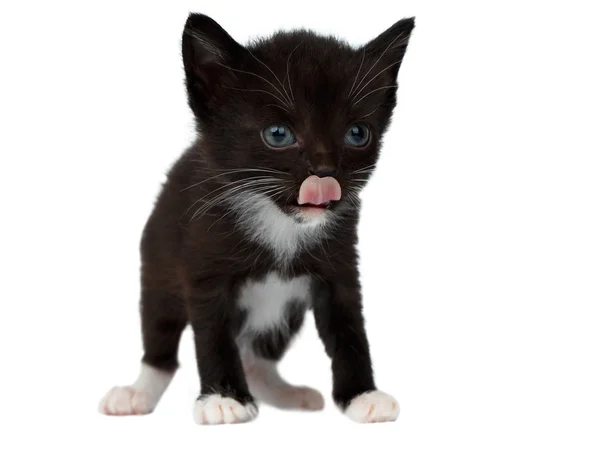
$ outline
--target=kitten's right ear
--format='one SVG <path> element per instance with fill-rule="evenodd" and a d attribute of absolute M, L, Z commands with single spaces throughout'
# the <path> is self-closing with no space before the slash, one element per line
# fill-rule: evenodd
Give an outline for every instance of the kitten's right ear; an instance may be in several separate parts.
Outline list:
<path fill-rule="evenodd" d="M 231 66 L 239 57 L 243 49 L 220 25 L 208 16 L 201 14 L 190 14 L 186 22 L 182 38 L 182 54 L 190 106 L 197 115 L 210 108 L 222 92 L 225 80 L 231 73 L 226 67 Z"/>

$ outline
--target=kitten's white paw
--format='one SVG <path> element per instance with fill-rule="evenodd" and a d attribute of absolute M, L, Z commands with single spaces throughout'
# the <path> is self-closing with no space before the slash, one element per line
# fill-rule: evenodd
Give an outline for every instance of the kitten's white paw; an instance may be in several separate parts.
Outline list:
<path fill-rule="evenodd" d="M 364 423 L 385 422 L 394 421 L 397 419 L 400 410 L 399 405 L 395 398 L 383 392 L 377 390 L 362 394 L 354 398 L 346 409 L 344 414 L 355 422 Z"/>
<path fill-rule="evenodd" d="M 196 402 L 194 410 L 194 419 L 197 424 L 231 424 L 247 422 L 255 418 L 258 414 L 257 406 L 253 403 L 249 403 L 244 405 L 232 398 L 222 396 L 218 394 L 214 394 L 209 396 L 203 397 Z"/>
<path fill-rule="evenodd" d="M 324 399 L 321 393 L 315 389 L 303 386 L 288 386 L 275 393 L 272 400 L 274 405 L 280 408 L 287 409 L 298 409 L 312 411 L 318 411 L 324 409 Z"/>
<path fill-rule="evenodd" d="M 124 387 L 114 387 L 107 393 L 101 401 L 99 407 L 100 412 L 107 415 L 123 416 L 130 415 L 139 415 L 151 413 L 154 407 L 148 393 L 136 390 L 129 385 Z"/>

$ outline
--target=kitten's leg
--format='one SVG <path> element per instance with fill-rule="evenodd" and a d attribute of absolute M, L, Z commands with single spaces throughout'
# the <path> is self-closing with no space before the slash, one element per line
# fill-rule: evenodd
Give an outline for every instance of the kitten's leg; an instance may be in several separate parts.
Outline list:
<path fill-rule="evenodd" d="M 332 361 L 333 383 L 333 397 L 336 403 L 351 420 L 364 423 L 395 421 L 399 413 L 399 403 L 391 396 L 375 389 L 369 347 L 362 314 L 361 293 L 357 274 L 354 270 L 350 272 L 346 271 L 347 275 L 339 276 L 327 287 L 323 286 L 315 292 L 314 313 L 318 332 L 324 343 L 326 351 Z"/>
<path fill-rule="evenodd" d="M 199 424 L 223 424 L 247 422 L 255 418 L 258 413 L 258 409 L 250 392 L 245 378 L 238 348 L 235 339 L 233 314 L 235 313 L 233 296 L 221 277 L 217 278 L 197 280 L 190 293 L 190 321 L 193 329 L 198 369 L 201 380 L 201 392 L 194 409 L 194 419 Z"/>
<path fill-rule="evenodd" d="M 153 411 L 171 381 L 178 366 L 177 355 L 179 342 L 181 334 L 187 323 L 186 316 L 181 299 L 173 295 L 167 294 L 153 290 L 144 290 L 142 294 L 141 313 L 144 354 L 139 375 L 136 381 L 130 386 L 121 386 L 112 388 L 103 398 L 99 406 L 99 411 L 108 415 L 127 415 L 146 414 Z"/>
<path fill-rule="evenodd" d="M 283 409 L 297 409 L 313 411 L 323 410 L 324 404 L 324 399 L 320 392 L 312 388 L 304 386 L 294 386 L 290 384 L 282 378 L 277 369 L 277 360 L 267 359 L 258 356 L 249 348 L 244 348 L 242 355 L 243 366 L 251 393 L 258 400 L 272 406 Z"/>
<path fill-rule="evenodd" d="M 292 303 L 288 305 L 284 323 L 277 329 L 265 332 L 246 338 L 242 348 L 242 360 L 246 376 L 252 395 L 260 401 L 278 408 L 285 409 L 321 410 L 324 406 L 324 399 L 319 391 L 305 386 L 293 386 L 281 377 L 277 369 L 278 362 L 282 359 L 292 340 L 302 327 L 306 310 L 305 305 Z"/>

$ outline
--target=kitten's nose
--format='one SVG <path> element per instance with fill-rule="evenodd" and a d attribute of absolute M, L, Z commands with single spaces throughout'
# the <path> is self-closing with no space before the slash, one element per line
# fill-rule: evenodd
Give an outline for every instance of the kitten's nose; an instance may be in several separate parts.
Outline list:
<path fill-rule="evenodd" d="M 329 147 L 320 142 L 316 142 L 313 146 L 309 147 L 308 153 L 306 157 L 306 162 L 308 169 L 309 175 L 314 175 L 321 178 L 329 176 L 334 177 L 338 175 L 339 160 L 339 156 L 334 147 L 330 146 Z"/>
<path fill-rule="evenodd" d="M 321 178 L 329 176 L 335 177 L 337 173 L 337 167 L 332 165 L 322 164 L 324 165 L 320 165 L 313 167 L 309 167 L 309 175 L 315 175 Z"/>

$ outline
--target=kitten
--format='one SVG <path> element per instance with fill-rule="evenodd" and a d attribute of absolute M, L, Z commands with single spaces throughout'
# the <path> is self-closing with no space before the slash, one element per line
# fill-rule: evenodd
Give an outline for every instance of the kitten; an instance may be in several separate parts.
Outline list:
<path fill-rule="evenodd" d="M 195 420 L 201 424 L 238 423 L 257 417 L 257 400 L 284 409 L 322 410 L 324 398 L 317 390 L 289 385 L 279 374 L 276 365 L 301 327 L 308 308 L 313 311 L 319 335 L 332 362 L 334 402 L 355 422 L 395 421 L 400 410 L 395 398 L 376 389 L 364 324 L 357 258 L 357 225 L 360 208 L 359 194 L 376 165 L 382 140 L 396 103 L 397 76 L 414 24 L 414 18 L 401 20 L 358 50 L 337 39 L 305 31 L 282 32 L 243 47 L 209 17 L 191 13 L 186 23 L 181 42 L 189 104 L 195 116 L 199 138 L 171 169 L 144 230 L 141 243 L 141 320 L 144 351 L 139 378 L 130 386 L 112 388 L 100 403 L 100 411 L 111 416 L 152 413 L 178 367 L 178 346 L 182 332 L 189 322 L 193 331 L 202 392 L 195 405 Z"/>

